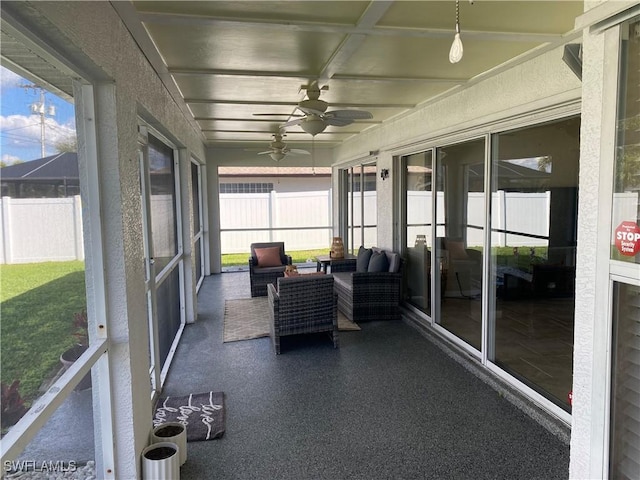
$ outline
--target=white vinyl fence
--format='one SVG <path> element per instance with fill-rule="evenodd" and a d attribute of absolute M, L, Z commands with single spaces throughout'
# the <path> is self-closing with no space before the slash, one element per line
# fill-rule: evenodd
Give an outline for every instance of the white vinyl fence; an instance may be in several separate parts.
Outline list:
<path fill-rule="evenodd" d="M 285 241 L 288 250 L 303 250 L 329 247 L 332 239 L 331 190 L 326 191 L 248 194 L 220 194 L 220 214 L 222 253 L 245 253 L 252 242 L 267 241 Z M 80 196 L 70 198 L 20 199 L 2 197 L 0 204 L 1 225 L 0 238 L 0 264 L 52 261 L 84 260 Z M 493 194 L 493 244 L 502 246 L 545 245 L 546 240 L 494 231 L 502 230 L 540 236 L 549 236 L 549 193 L 507 193 L 500 191 Z M 413 246 L 416 234 L 425 234 L 425 225 L 431 215 L 431 192 L 409 192 L 408 223 L 413 226 L 408 229 L 408 246 Z M 636 218 L 639 201 L 637 192 L 614 194 L 614 224 Z M 469 225 L 484 225 L 484 199 L 482 193 L 470 193 L 467 208 Z M 375 198 L 365 196 L 365 224 L 376 224 Z M 482 230 L 468 228 L 468 246 L 482 245 Z M 171 249 L 172 242 L 155 232 L 158 250 Z M 438 192 L 438 217 L 444 219 L 444 197 Z M 360 201 L 354 205 L 354 224 L 360 225 Z M 168 205 L 163 208 L 160 201 L 156 206 L 157 212 L 172 212 Z"/>
<path fill-rule="evenodd" d="M 509 233 L 506 232 L 518 232 L 529 235 L 548 237 L 549 232 L 550 192 L 526 193 L 497 191 L 492 194 L 493 215 L 492 220 L 492 244 L 502 246 L 547 246 L 548 240 Z M 431 247 L 430 234 L 430 222 L 432 205 L 431 192 L 410 191 L 407 200 L 408 222 L 407 246 L 412 247 L 418 234 L 426 235 L 427 245 Z M 484 192 L 469 192 L 468 197 L 467 208 L 467 246 L 481 246 L 484 240 L 482 227 L 485 221 Z M 444 200 L 444 192 L 437 192 L 437 216 L 439 226 L 445 219 Z M 438 226 L 438 236 L 444 236 L 443 227 Z"/>
<path fill-rule="evenodd" d="M 81 201 L 79 196 L 65 198 L 15 199 L 8 197 L 1 197 L 0 263 L 5 264 L 30 263 L 53 261 L 84 260 Z"/>
<path fill-rule="evenodd" d="M 256 242 L 285 241 L 287 251 L 329 248 L 332 239 L 331 190 L 324 191 L 255 193 L 220 194 L 221 253 L 248 253 L 250 244 Z"/>

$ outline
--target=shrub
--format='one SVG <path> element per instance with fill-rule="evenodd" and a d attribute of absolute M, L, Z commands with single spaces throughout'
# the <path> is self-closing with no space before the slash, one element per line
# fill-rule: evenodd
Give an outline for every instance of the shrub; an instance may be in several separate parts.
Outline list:
<path fill-rule="evenodd" d="M 17 423 L 28 410 L 23 399 L 20 394 L 19 391 L 20 380 L 15 380 L 9 387 L 4 383 L 0 383 L 1 389 L 1 401 L 2 405 L 1 424 L 2 430 Z"/>

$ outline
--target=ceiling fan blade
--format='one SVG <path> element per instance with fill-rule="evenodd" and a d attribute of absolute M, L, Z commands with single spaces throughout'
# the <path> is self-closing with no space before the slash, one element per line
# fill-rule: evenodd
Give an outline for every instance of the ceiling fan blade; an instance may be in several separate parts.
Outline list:
<path fill-rule="evenodd" d="M 259 116 L 280 117 L 288 117 L 286 118 L 293 117 L 303 117 L 304 115 L 285 113 L 254 113 L 253 116 Z"/>
<path fill-rule="evenodd" d="M 307 151 L 302 149 L 294 149 L 296 148 L 287 150 L 287 153 L 290 153 L 298 155 L 310 155 L 310 152 Z"/>
<path fill-rule="evenodd" d="M 323 119 L 324 121 L 327 125 L 338 126 L 346 126 L 354 122 L 354 120 L 347 118 L 327 117 Z"/>
<path fill-rule="evenodd" d="M 273 153 L 273 151 L 269 150 L 270 151 L 265 151 L 257 153 L 257 155 L 263 155 Z"/>
<path fill-rule="evenodd" d="M 285 127 L 295 126 L 300 124 L 304 121 L 306 117 L 302 117 L 304 118 L 300 118 L 292 120 L 291 120 L 281 125 L 281 128 L 287 128 Z"/>
<path fill-rule="evenodd" d="M 334 110 L 326 113 L 324 118 L 330 118 L 353 119 L 353 120 L 360 119 L 370 119 L 374 117 L 370 112 L 362 110 Z"/>

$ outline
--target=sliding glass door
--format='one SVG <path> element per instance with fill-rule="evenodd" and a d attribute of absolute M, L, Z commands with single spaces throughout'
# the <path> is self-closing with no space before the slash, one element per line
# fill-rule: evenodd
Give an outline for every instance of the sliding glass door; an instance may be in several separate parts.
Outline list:
<path fill-rule="evenodd" d="M 431 316 L 431 292 L 432 288 L 431 275 L 431 260 L 433 244 L 432 228 L 433 218 L 433 189 L 432 150 L 403 157 L 402 164 L 404 172 L 405 198 L 404 223 L 406 227 L 404 234 L 405 238 L 403 255 L 405 259 L 404 273 L 405 279 L 405 300 L 427 314 Z"/>
<path fill-rule="evenodd" d="M 484 138 L 436 149 L 437 171 L 436 219 L 437 223 L 435 249 L 438 268 L 434 280 L 438 287 L 436 323 L 479 351 L 482 343 L 482 279 L 485 212 L 484 199 L 484 179 L 485 139 Z"/>
<path fill-rule="evenodd" d="M 492 333 L 489 359 L 565 409 L 569 408 L 568 395 L 572 387 L 572 374 L 577 217 L 580 118 L 574 117 L 556 122 L 493 135 L 491 218 L 491 292 L 490 324 Z"/>
<path fill-rule="evenodd" d="M 568 395 L 571 390 L 573 348 L 580 116 L 574 116 L 523 128 L 508 130 L 450 145 L 439 146 L 401 157 L 403 200 L 400 237 L 404 260 L 404 301 L 424 314 L 435 329 L 487 363 L 492 363 L 560 408 L 570 410 Z"/>

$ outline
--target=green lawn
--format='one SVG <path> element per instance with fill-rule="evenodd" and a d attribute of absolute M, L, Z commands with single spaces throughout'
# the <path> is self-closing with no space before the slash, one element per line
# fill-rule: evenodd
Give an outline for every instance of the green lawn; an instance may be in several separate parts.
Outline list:
<path fill-rule="evenodd" d="M 30 401 L 39 396 L 38 389 L 45 378 L 60 368 L 59 355 L 76 342 L 72 334 L 74 313 L 79 312 L 86 308 L 84 269 L 84 263 L 79 261 L 72 262 L 51 262 L 31 264 L 7 265 L 0 265 L 0 363 L 2 367 L 0 377 L 3 383 L 10 384 L 15 380 L 20 380 L 20 392 L 23 398 Z"/>
<path fill-rule="evenodd" d="M 317 255 L 328 254 L 330 249 L 326 247 L 326 249 L 294 251 L 287 251 L 286 253 L 292 257 L 292 264 L 300 263 L 304 263 L 309 259 L 314 259 Z M 250 254 L 247 250 L 247 253 L 233 254 L 222 254 L 222 267 L 239 266 L 248 266 L 248 259 Z"/>

